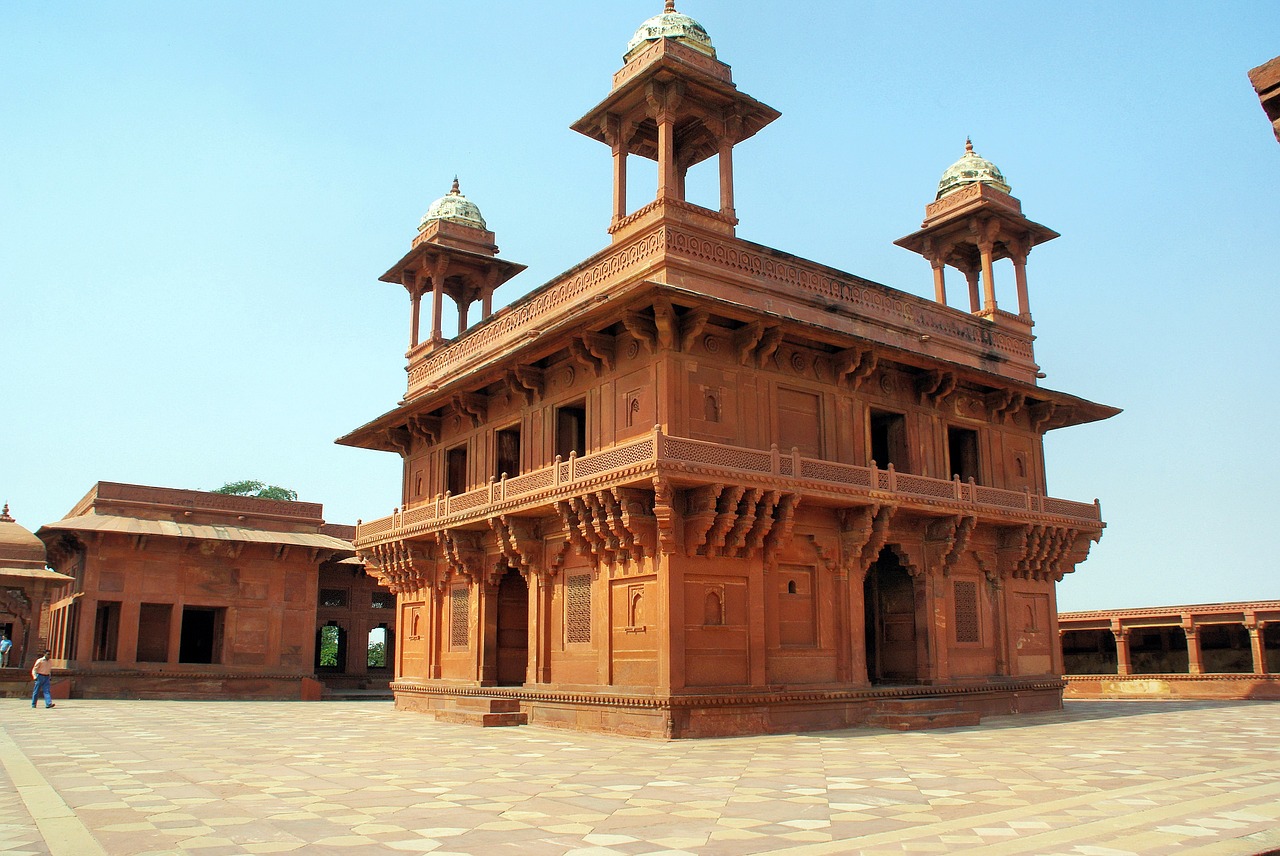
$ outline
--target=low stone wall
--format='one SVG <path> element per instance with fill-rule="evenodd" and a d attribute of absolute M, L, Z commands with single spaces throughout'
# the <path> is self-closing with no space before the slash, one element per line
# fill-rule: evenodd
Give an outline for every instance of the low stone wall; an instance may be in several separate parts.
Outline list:
<path fill-rule="evenodd" d="M 116 672 L 89 673 L 68 671 L 55 676 L 55 688 L 59 682 L 66 682 L 68 698 L 79 699 L 231 700 L 311 700 L 320 698 L 322 687 L 311 675 L 247 675 L 208 673 L 142 673 Z"/>
<path fill-rule="evenodd" d="M 1280 700 L 1280 675 L 1240 674 L 1186 674 L 1114 675 L 1069 675 L 1065 677 L 1067 684 L 1064 697 L 1068 699 L 1184 699 L 1227 700 L 1257 699 Z"/>

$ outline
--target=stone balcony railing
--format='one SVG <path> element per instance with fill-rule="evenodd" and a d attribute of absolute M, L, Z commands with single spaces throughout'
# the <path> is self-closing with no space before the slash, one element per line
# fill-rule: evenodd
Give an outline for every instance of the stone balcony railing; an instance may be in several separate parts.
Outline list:
<path fill-rule="evenodd" d="M 1078 502 L 963 482 L 902 473 L 891 467 L 859 466 L 799 456 L 798 452 L 765 451 L 669 436 L 656 427 L 651 433 L 598 452 L 577 456 L 515 477 L 489 481 L 488 485 L 456 495 L 446 494 L 358 526 L 355 544 L 358 550 L 393 540 L 468 525 L 495 515 L 533 509 L 589 490 L 644 483 L 659 475 L 678 485 L 721 482 L 770 486 L 837 503 L 892 502 L 901 506 L 1003 519 L 1055 518 L 1077 528 L 1101 529 L 1100 504 Z"/>

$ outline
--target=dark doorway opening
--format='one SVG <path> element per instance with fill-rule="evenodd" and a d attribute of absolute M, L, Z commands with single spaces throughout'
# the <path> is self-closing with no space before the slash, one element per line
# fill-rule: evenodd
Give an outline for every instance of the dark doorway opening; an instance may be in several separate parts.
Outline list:
<path fill-rule="evenodd" d="M 466 492 L 468 483 L 467 464 L 467 447 L 463 445 L 447 450 L 446 455 L 446 490 L 451 494 L 456 495 Z"/>
<path fill-rule="evenodd" d="M 501 686 L 517 686 L 525 684 L 528 666 L 528 617 L 529 603 L 528 586 L 523 576 L 515 569 L 508 569 L 500 580 L 497 596 L 497 631 L 496 635 L 497 653 L 496 683 Z"/>
<path fill-rule="evenodd" d="M 315 666 L 318 672 L 335 673 L 344 673 L 347 656 L 347 635 L 345 630 L 334 622 L 329 622 L 317 630 L 316 659 Z"/>
<path fill-rule="evenodd" d="M 879 468 L 887 468 L 891 463 L 896 470 L 910 472 L 905 414 L 872 410 L 869 418 L 871 457 Z"/>
<path fill-rule="evenodd" d="M 573 452 L 582 457 L 586 451 L 586 410 L 584 401 L 557 408 L 556 416 L 555 453 L 565 461 Z"/>
<path fill-rule="evenodd" d="M 1242 625 L 1203 625 L 1198 630 L 1199 641 L 1201 649 L 1202 670 L 1206 673 L 1250 673 L 1254 672 L 1253 652 L 1248 630 Z"/>
<path fill-rule="evenodd" d="M 93 660 L 98 661 L 115 661 L 117 657 L 117 645 L 119 634 L 119 625 L 121 605 L 119 602 L 100 602 L 97 607 L 95 622 Z"/>
<path fill-rule="evenodd" d="M 1062 643 L 1064 662 L 1064 673 L 1070 675 L 1085 675 L 1118 674 L 1118 660 L 1114 634 L 1110 630 L 1092 629 L 1090 630 L 1071 630 L 1062 632 Z"/>
<path fill-rule="evenodd" d="M 222 616 L 223 610 L 214 608 L 184 607 L 181 628 L 179 661 L 185 663 L 200 663 L 211 664 L 221 662 L 222 632 Z"/>
<path fill-rule="evenodd" d="M 516 425 L 510 428 L 500 430 L 495 433 L 495 478 L 514 477 L 520 474 L 521 442 L 520 426 Z"/>
<path fill-rule="evenodd" d="M 169 658 L 169 645 L 170 623 L 173 610 L 171 604 L 162 604 L 142 603 L 140 607 L 136 660 L 140 662 L 167 662 Z"/>
<path fill-rule="evenodd" d="M 978 433 L 974 430 L 965 428 L 949 427 L 947 431 L 948 441 L 949 468 L 951 476 L 966 482 L 972 479 L 978 483 L 982 481 L 979 470 Z"/>
<path fill-rule="evenodd" d="M 1189 672 L 1189 657 L 1185 632 L 1181 626 L 1159 626 L 1155 627 L 1133 628 L 1129 631 L 1129 649 L 1132 674 L 1184 674 Z"/>
<path fill-rule="evenodd" d="M 864 586 L 865 629 L 868 677 L 872 684 L 893 684 L 914 683 L 918 681 L 917 662 L 915 595 L 913 580 L 894 553 L 886 548 L 868 571 Z"/>

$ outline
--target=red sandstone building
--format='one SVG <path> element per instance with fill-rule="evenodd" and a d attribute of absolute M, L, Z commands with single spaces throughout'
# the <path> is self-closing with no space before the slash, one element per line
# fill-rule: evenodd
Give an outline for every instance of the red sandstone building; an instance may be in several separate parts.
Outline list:
<path fill-rule="evenodd" d="M 935 297 L 921 298 L 736 236 L 733 150 L 780 116 L 777 111 L 738 90 L 703 28 L 669 6 L 635 33 L 608 95 L 572 128 L 607 145 L 614 163 L 611 245 L 505 308 L 492 312 L 492 291 L 523 268 L 501 258 L 481 213 L 457 188 L 431 206 L 408 253 L 381 277 L 408 290 L 411 308 L 407 393 L 397 407 L 338 441 L 399 454 L 405 462 L 399 509 L 357 528 L 356 547 L 397 597 L 400 640 L 393 687 L 398 707 L 487 724 L 520 721 L 674 737 L 828 728 L 871 722 L 898 727 L 975 721 L 983 713 L 1056 709 L 1063 689 L 1054 584 L 1081 562 L 1104 529 L 1098 505 L 1046 496 L 1042 436 L 1049 430 L 1107 418 L 1118 410 L 1038 386 L 1026 270 L 1027 253 L 1057 233 L 1026 218 L 998 169 L 969 149 L 945 174 L 921 228 L 897 243 L 930 261 Z M 719 205 L 702 207 L 685 198 L 685 171 L 710 157 L 718 162 Z M 632 155 L 657 161 L 657 198 L 632 208 L 626 163 Z M 1011 268 L 1015 306 L 998 306 L 994 272 Z M 445 295 L 458 306 L 459 333 L 447 339 L 441 326 Z M 946 267 L 964 274 L 962 307 L 950 306 Z M 420 329 L 424 298 L 430 307 L 430 333 Z"/>
<path fill-rule="evenodd" d="M 1069 697 L 1089 698 L 1280 698 L 1280 600 L 1062 613 L 1058 616 Z"/>
<path fill-rule="evenodd" d="M 319 676 L 331 689 L 385 685 L 391 673 L 383 661 L 370 669 L 366 652 L 371 634 L 392 647 L 389 594 L 364 573 L 351 545 L 353 527 L 324 524 L 321 505 L 99 481 L 64 519 L 39 528 L 51 565 L 70 579 L 53 603 L 48 639 L 66 693 L 75 697 L 226 698 L 320 698 Z"/>
<path fill-rule="evenodd" d="M 69 578 L 46 567 L 46 548 L 41 540 L 14 520 L 6 503 L 0 513 L 0 634 L 13 642 L 7 661 L 7 673 L 0 673 L 0 694 L 8 692 L 13 681 L 24 684 L 28 683 L 30 666 L 43 652 L 48 641 L 49 600 L 69 582 Z"/>

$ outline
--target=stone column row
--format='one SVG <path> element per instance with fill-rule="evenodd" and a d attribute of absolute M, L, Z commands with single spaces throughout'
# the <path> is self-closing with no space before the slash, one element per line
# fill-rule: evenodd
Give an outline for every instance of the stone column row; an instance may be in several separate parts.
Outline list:
<path fill-rule="evenodd" d="M 1253 674 L 1263 675 L 1269 673 L 1266 660 L 1263 634 L 1266 621 L 1247 621 L 1244 625 L 1249 634 L 1253 667 Z M 1129 643 L 1129 632 L 1132 628 L 1125 627 L 1117 620 L 1112 622 L 1111 631 L 1115 639 L 1117 658 L 1117 675 L 1131 675 L 1132 671 Z M 1203 656 L 1196 625 L 1188 620 L 1181 625 L 1185 635 L 1188 655 L 1188 674 L 1198 675 L 1203 673 Z"/>

